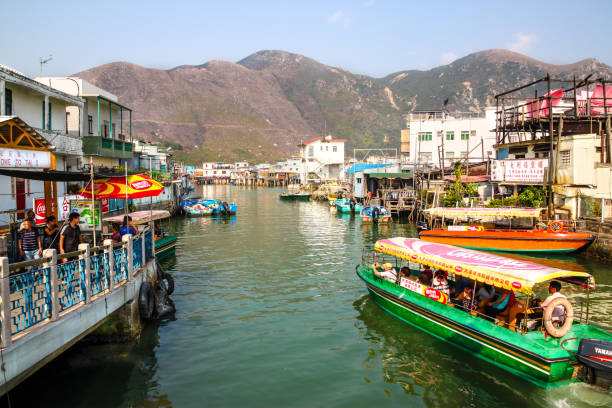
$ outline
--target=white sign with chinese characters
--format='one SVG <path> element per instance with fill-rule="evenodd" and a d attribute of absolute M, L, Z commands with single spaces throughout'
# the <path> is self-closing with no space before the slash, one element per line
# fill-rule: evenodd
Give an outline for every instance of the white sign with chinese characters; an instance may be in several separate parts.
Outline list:
<path fill-rule="evenodd" d="M 5 148 L 0 148 L 0 168 L 51 168 L 51 159 L 50 152 Z"/>
<path fill-rule="evenodd" d="M 548 159 L 515 159 L 511 160 L 499 160 L 492 164 L 492 181 L 496 182 L 519 183 L 532 184 L 530 183 L 539 184 L 544 183 L 544 179 L 548 165 Z"/>

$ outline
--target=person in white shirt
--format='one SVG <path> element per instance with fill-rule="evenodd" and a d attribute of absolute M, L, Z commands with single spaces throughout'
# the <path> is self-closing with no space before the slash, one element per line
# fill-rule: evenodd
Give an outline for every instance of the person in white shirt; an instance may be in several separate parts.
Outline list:
<path fill-rule="evenodd" d="M 441 270 L 437 270 L 435 274 L 432 283 L 432 288 L 433 288 L 448 295 L 450 295 L 450 290 L 448 282 L 445 276 L 445 272 Z"/>
<path fill-rule="evenodd" d="M 375 263 L 373 266 L 373 271 L 376 276 L 387 280 L 396 284 L 397 280 L 397 273 L 393 267 L 392 263 L 386 263 L 382 265 Z"/>
<path fill-rule="evenodd" d="M 541 305 L 543 311 L 555 298 L 566 298 L 566 296 L 560 293 L 561 289 L 561 283 L 557 281 L 551 281 L 549 285 L 548 290 L 550 294 L 544 301 Z M 559 322 L 562 320 L 564 313 L 564 306 L 558 306 L 553 310 L 551 320 L 554 322 Z"/>

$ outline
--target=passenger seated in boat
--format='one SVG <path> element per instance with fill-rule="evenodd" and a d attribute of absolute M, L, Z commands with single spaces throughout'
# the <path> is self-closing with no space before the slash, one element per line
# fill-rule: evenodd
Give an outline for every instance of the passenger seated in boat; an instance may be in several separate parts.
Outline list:
<path fill-rule="evenodd" d="M 464 310 L 470 312 L 476 310 L 477 306 L 474 299 L 473 287 L 467 286 L 463 289 L 462 293 L 453 300 L 453 303 Z"/>
<path fill-rule="evenodd" d="M 451 288 L 451 295 L 454 297 L 458 297 L 463 291 L 465 287 L 470 287 L 470 282 L 468 278 L 464 277 L 459 277 L 455 280 L 455 284 L 454 288 Z"/>
<path fill-rule="evenodd" d="M 448 281 L 445 276 L 445 272 L 441 270 L 437 270 L 435 274 L 432 283 L 432 288 L 444 293 L 448 295 L 450 295 L 450 290 Z"/>
<path fill-rule="evenodd" d="M 376 263 L 372 266 L 374 274 L 378 277 L 385 279 L 396 284 L 397 280 L 397 273 L 393 267 L 392 263 L 385 263 L 382 265 Z"/>
<path fill-rule="evenodd" d="M 429 266 L 425 266 L 424 270 L 423 271 L 427 276 L 428 277 L 427 280 L 431 283 L 433 279 L 433 272 Z"/>
<path fill-rule="evenodd" d="M 478 303 L 478 310 L 484 310 L 484 306 L 485 306 L 487 302 L 492 301 L 495 296 L 495 287 L 491 285 L 487 284 L 483 284 L 477 291 L 476 299 Z"/>
<path fill-rule="evenodd" d="M 402 277 L 406 278 L 410 278 L 411 276 L 411 272 L 409 267 L 407 266 L 405 266 L 401 268 L 400 273 L 400 280 Z"/>
<path fill-rule="evenodd" d="M 418 277 L 418 282 L 422 284 L 427 286 L 431 286 L 431 281 L 429 275 L 424 271 L 420 273 Z"/>
<path fill-rule="evenodd" d="M 559 298 L 567 298 L 564 294 L 560 293 L 562 287 L 560 282 L 556 281 L 551 281 L 549 285 L 548 290 L 550 294 L 544 301 L 541 305 L 542 309 L 546 308 L 554 299 Z M 564 314 L 565 310 L 563 306 L 556 306 L 552 313 L 551 319 L 554 324 L 558 324 L 562 321 Z"/>
<path fill-rule="evenodd" d="M 507 312 L 508 308 L 512 306 L 515 302 L 515 297 L 514 292 L 510 290 L 507 290 L 496 299 L 497 300 L 486 302 L 484 309 L 484 314 L 493 318 L 502 318 L 507 317 Z"/>

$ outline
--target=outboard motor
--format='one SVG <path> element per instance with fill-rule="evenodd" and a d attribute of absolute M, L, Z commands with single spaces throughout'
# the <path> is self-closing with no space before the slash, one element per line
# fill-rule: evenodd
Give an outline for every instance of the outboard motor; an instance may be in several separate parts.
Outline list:
<path fill-rule="evenodd" d="M 372 222 L 374 223 L 378 223 L 379 216 L 380 214 L 380 210 L 379 208 L 375 206 L 372 210 Z"/>
<path fill-rule="evenodd" d="M 419 232 L 423 231 L 428 230 L 428 225 L 426 221 L 418 221 L 416 227 L 418 232 Z"/>
<path fill-rule="evenodd" d="M 583 338 L 580 342 L 576 356 L 577 360 L 581 362 L 583 366 L 579 374 L 580 378 L 587 383 L 594 385 L 602 386 L 609 389 L 612 384 L 612 342 L 596 339 Z"/>
<path fill-rule="evenodd" d="M 355 210 L 355 202 L 352 198 L 349 203 L 351 211 L 352 212 L 356 211 Z"/>
<path fill-rule="evenodd" d="M 230 207 L 228 203 L 224 201 L 223 203 L 222 201 L 222 206 L 224 210 L 224 213 L 228 215 L 230 214 Z"/>

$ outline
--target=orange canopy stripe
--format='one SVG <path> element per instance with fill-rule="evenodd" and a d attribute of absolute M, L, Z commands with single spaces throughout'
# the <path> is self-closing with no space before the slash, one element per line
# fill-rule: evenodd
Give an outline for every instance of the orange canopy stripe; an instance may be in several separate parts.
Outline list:
<path fill-rule="evenodd" d="M 160 194 L 164 189 L 163 185 L 149 177 L 141 174 L 137 174 L 127 176 L 127 183 L 125 176 L 119 176 L 108 178 L 94 180 L 94 194 L 96 199 L 122 199 L 126 198 L 130 199 L 148 197 L 154 197 Z M 91 198 L 91 184 L 89 184 L 79 191 L 79 194 L 87 198 Z M 126 186 L 127 188 L 127 196 L 126 193 Z"/>

